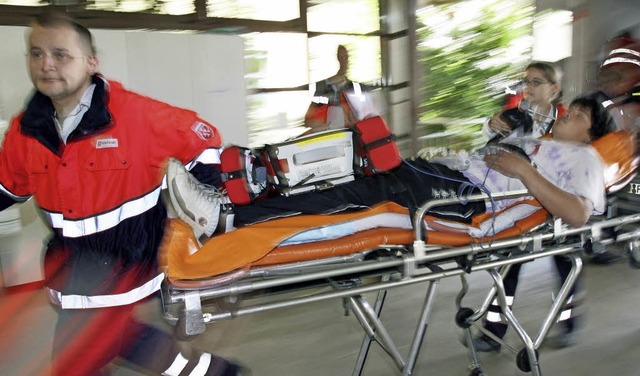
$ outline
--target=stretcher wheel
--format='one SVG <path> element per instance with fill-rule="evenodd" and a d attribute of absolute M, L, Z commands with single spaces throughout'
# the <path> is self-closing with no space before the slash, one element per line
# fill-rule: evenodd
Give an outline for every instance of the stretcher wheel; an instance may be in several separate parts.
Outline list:
<path fill-rule="evenodd" d="M 465 329 L 470 327 L 472 325 L 469 321 L 468 319 L 474 314 L 474 310 L 470 308 L 464 307 L 458 310 L 455 317 L 455 321 L 457 325 L 461 328 Z"/>
<path fill-rule="evenodd" d="M 629 263 L 632 268 L 636 269 L 640 269 L 640 241 L 636 240 L 632 241 L 627 244 L 627 250 L 629 259 Z"/>
<path fill-rule="evenodd" d="M 481 368 L 475 368 L 471 371 L 470 376 L 483 376 L 485 375 L 483 369 Z"/>
<path fill-rule="evenodd" d="M 531 364 L 526 349 L 521 349 L 518 353 L 516 357 L 516 362 L 517 366 L 521 371 L 526 372 L 531 372 Z M 538 358 L 538 351 L 534 350 L 536 358 Z"/>

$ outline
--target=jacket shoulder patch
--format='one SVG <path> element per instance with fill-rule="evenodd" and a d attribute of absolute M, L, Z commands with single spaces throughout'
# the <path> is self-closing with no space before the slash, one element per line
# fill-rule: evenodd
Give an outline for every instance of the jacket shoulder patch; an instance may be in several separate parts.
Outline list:
<path fill-rule="evenodd" d="M 214 132 L 212 128 L 206 124 L 202 122 L 197 122 L 192 125 L 191 129 L 202 139 L 206 141 L 211 140 L 214 136 Z"/>

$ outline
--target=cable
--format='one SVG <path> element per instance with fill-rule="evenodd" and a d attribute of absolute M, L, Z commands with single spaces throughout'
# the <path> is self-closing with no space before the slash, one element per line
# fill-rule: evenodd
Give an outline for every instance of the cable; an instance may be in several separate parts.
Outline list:
<path fill-rule="evenodd" d="M 491 164 L 487 164 L 487 171 L 483 179 L 483 182 L 479 184 L 446 176 L 439 174 L 426 171 L 410 163 L 405 159 L 402 161 L 413 170 L 422 174 L 449 181 L 456 182 L 461 184 L 457 192 L 460 204 L 464 205 L 468 203 L 468 197 L 476 188 L 487 195 L 492 208 L 492 216 L 491 229 L 492 239 L 489 243 L 489 246 L 495 239 L 495 223 L 497 216 L 494 209 L 496 205 L 495 201 L 490 191 L 486 187 L 485 183 L 488 178 L 489 173 L 492 169 L 491 166 L 494 162 Z M 482 235 L 486 237 L 486 233 Z M 481 247 L 485 247 L 482 244 Z"/>
<path fill-rule="evenodd" d="M 491 196 L 491 192 L 489 192 L 483 182 L 482 184 L 478 184 L 467 181 L 445 176 L 441 174 L 432 173 L 419 168 L 410 163 L 405 159 L 403 159 L 403 163 L 404 163 L 412 169 L 422 174 L 454 182 L 461 183 L 461 185 L 457 193 L 458 197 L 460 198 L 463 205 L 468 203 L 468 196 L 475 187 L 487 195 L 493 204 L 493 200 Z M 485 176 L 484 181 L 486 181 L 489 171 L 487 171 L 487 176 Z"/>

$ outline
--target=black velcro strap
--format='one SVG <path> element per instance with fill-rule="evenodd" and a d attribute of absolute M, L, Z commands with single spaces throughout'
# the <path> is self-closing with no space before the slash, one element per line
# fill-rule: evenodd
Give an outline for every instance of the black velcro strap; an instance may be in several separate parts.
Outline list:
<path fill-rule="evenodd" d="M 395 141 L 395 136 L 393 135 L 389 135 L 389 136 L 372 141 L 368 143 L 362 145 L 363 150 L 367 150 L 374 149 L 385 144 Z"/>
<path fill-rule="evenodd" d="M 227 181 L 238 178 L 245 178 L 246 176 L 246 171 L 244 170 L 235 170 L 237 171 L 233 171 L 221 173 L 221 178 L 223 181 Z"/>
<path fill-rule="evenodd" d="M 513 153 L 515 153 L 519 154 L 524 157 L 527 161 L 531 163 L 531 159 L 530 158 L 523 149 L 515 145 L 506 143 L 499 143 L 501 144 L 497 144 L 497 146 Z"/>

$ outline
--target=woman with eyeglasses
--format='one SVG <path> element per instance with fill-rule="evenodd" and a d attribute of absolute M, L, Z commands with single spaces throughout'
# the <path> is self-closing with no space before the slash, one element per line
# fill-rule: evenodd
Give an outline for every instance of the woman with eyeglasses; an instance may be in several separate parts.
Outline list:
<path fill-rule="evenodd" d="M 561 118 L 567 110 L 558 101 L 560 90 L 560 74 L 557 68 L 548 63 L 540 62 L 533 62 L 526 67 L 522 81 L 522 100 L 516 109 L 506 109 L 496 114 L 485 122 L 482 133 L 489 138 L 490 142 L 505 138 L 529 136 L 534 137 L 539 137 L 549 133 L 556 120 Z M 577 329 L 582 319 L 581 313 L 582 281 L 578 279 L 570 292 L 568 300 L 562 307 L 554 332 L 550 333 L 545 342 L 549 346 L 559 348 L 574 344 L 577 340 Z M 505 336 L 507 329 L 507 324 L 503 317 L 501 308 L 495 298 L 483 319 L 483 326 L 485 330 L 492 333 L 496 337 L 501 339 Z M 503 279 L 508 305 L 513 305 L 522 264 L 513 264 Z M 500 351 L 502 344 L 485 334 L 481 334 L 473 339 L 475 350 L 483 352 L 496 352 Z M 572 267 L 569 260 L 561 256 L 555 256 L 554 261 L 557 273 L 562 284 L 566 279 Z M 522 101 L 526 101 L 526 105 L 522 105 Z M 518 123 L 514 128 L 513 123 Z"/>
<path fill-rule="evenodd" d="M 561 88 L 561 75 L 558 69 L 551 64 L 543 62 L 532 62 L 525 68 L 522 82 L 522 104 L 519 108 L 521 112 L 508 107 L 485 121 L 483 128 L 483 133 L 488 139 L 501 138 L 509 136 L 517 137 L 528 136 L 539 137 L 549 132 L 555 120 L 563 115 L 565 109 L 560 103 L 556 104 Z"/>

